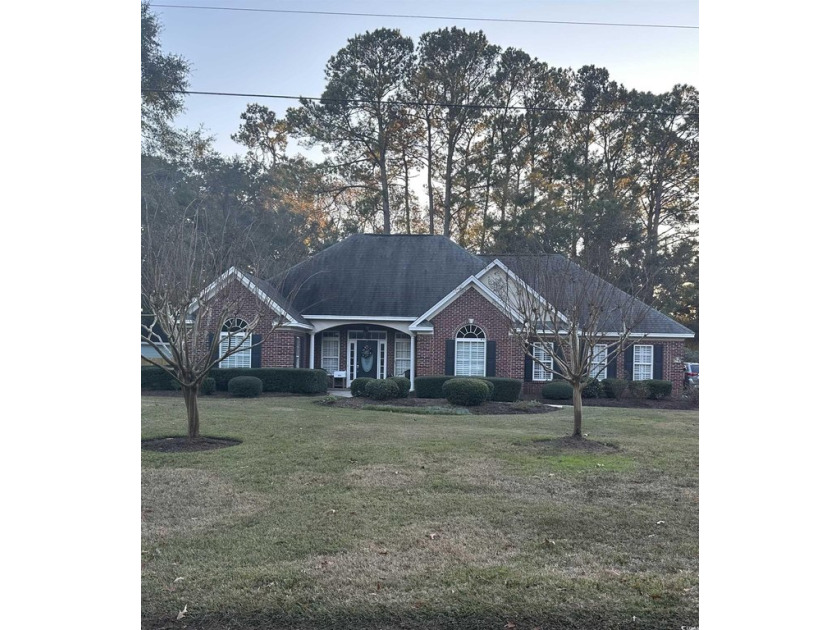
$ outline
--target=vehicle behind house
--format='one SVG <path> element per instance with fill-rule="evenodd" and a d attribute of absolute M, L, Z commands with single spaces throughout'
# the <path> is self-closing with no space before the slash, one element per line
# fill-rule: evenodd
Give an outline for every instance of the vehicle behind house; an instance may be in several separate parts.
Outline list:
<path fill-rule="evenodd" d="M 686 387 L 699 385 L 699 363 L 684 363 L 684 383 Z"/>

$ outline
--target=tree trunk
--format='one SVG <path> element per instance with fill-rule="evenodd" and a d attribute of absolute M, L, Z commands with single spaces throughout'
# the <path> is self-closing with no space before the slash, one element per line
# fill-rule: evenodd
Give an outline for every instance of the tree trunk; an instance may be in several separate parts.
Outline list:
<path fill-rule="evenodd" d="M 572 437 L 582 438 L 582 399 L 581 384 L 577 383 L 573 385 L 573 400 L 574 428 Z"/>
<path fill-rule="evenodd" d="M 387 166 L 383 152 L 382 154 L 383 158 L 380 167 L 380 182 L 382 190 L 383 208 L 383 216 L 384 234 L 391 234 L 391 224 L 388 181 Z"/>
<path fill-rule="evenodd" d="M 444 200 L 443 235 L 448 238 L 450 236 L 451 212 L 452 185 L 454 153 L 455 148 L 454 143 L 450 143 L 447 153 L 445 172 L 445 185 Z"/>
<path fill-rule="evenodd" d="M 434 204 L 432 168 L 433 153 L 432 138 L 432 131 L 431 120 L 427 118 L 427 167 L 427 186 L 429 209 L 429 235 L 435 235 L 434 220 Z"/>
<path fill-rule="evenodd" d="M 404 183 L 405 189 L 404 194 L 406 229 L 406 233 L 410 235 L 411 233 L 411 222 L 410 199 L 410 192 L 409 187 L 410 183 L 409 170 L 409 165 L 408 161 L 404 159 Z"/>
<path fill-rule="evenodd" d="M 182 387 L 182 391 L 187 410 L 188 422 L 188 438 L 194 439 L 199 437 L 199 427 L 198 392 L 198 386 L 194 385 L 190 387 Z"/>

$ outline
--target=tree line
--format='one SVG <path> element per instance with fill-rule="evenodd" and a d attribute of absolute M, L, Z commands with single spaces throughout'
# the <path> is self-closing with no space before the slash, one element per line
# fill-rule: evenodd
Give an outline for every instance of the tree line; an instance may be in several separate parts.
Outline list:
<path fill-rule="evenodd" d="M 245 269 L 253 259 L 269 260 L 287 264 L 290 256 L 301 259 L 354 232 L 441 234 L 478 253 L 558 252 L 687 324 L 696 323 L 698 303 L 699 99 L 696 88 L 680 84 L 662 95 L 631 90 L 611 79 L 604 67 L 555 68 L 516 48 L 503 49 L 489 42 L 483 32 L 452 27 L 424 33 L 416 43 L 396 30 L 382 28 L 352 37 L 326 64 L 326 85 L 320 100 L 303 100 L 281 117 L 263 104 L 248 104 L 234 138 L 246 150 L 243 157 L 223 158 L 199 132 L 174 131 L 168 123 L 184 104 L 178 94 L 143 92 L 143 190 L 165 184 L 169 203 L 204 204 L 209 229 L 239 225 L 254 236 L 240 254 Z M 188 66 L 182 58 L 161 52 L 156 29 L 150 38 L 144 21 L 143 87 L 186 89 Z M 289 138 L 325 153 L 322 162 L 288 154 Z M 144 19 L 159 27 L 144 4 Z"/>

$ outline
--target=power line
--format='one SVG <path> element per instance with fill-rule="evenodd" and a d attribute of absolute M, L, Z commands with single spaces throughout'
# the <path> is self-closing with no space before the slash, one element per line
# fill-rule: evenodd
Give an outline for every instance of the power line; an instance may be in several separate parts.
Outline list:
<path fill-rule="evenodd" d="M 410 14 L 388 14 L 353 12 L 278 9 L 191 5 L 165 4 L 149 4 L 153 7 L 198 10 L 209 10 L 266 13 L 319 15 L 332 16 L 349 16 L 372 17 L 418 19 L 456 21 L 468 21 L 559 25 L 614 27 L 649 28 L 661 28 L 699 30 L 699 26 L 666 24 L 625 23 L 555 20 L 455 16 L 420 15 Z"/>
<path fill-rule="evenodd" d="M 500 109 L 551 112 L 563 112 L 613 114 L 643 114 L 685 116 L 698 116 L 698 112 L 674 112 L 647 110 L 636 110 L 622 109 L 616 110 L 558 107 L 512 106 L 481 104 L 458 104 L 442 102 L 430 102 L 395 100 L 381 101 L 370 99 L 330 98 L 268 94 L 187 90 L 155 89 L 147 88 L 140 91 L 146 93 L 177 94 L 274 99 L 301 100 L 341 103 L 398 105 L 432 107 L 459 107 L 467 109 L 496 110 Z"/>

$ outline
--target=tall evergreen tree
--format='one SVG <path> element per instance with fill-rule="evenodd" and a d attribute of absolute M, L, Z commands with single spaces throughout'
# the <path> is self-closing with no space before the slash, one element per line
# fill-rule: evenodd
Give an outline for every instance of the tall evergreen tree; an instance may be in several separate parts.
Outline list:
<path fill-rule="evenodd" d="M 453 199 L 453 184 L 456 168 L 456 149 L 482 117 L 482 110 L 474 105 L 488 104 L 491 93 L 490 80 L 500 48 L 489 43 L 483 32 L 471 32 L 453 27 L 422 34 L 419 45 L 419 78 L 423 83 L 423 94 L 438 106 L 442 113 L 437 118 L 434 133 L 438 135 L 441 153 L 438 171 L 442 178 L 443 192 L 442 220 L 444 236 L 450 237 Z"/>
<path fill-rule="evenodd" d="M 338 172 L 352 180 L 360 180 L 363 188 L 376 193 L 374 204 L 381 205 L 383 230 L 387 235 L 391 230 L 391 215 L 389 167 L 389 155 L 393 147 L 393 134 L 400 109 L 392 102 L 411 74 L 414 61 L 412 40 L 401 35 L 398 30 L 381 28 L 350 39 L 345 47 L 329 60 L 326 70 L 327 85 L 320 103 L 302 99 L 302 106 L 286 113 L 294 132 L 327 148 L 335 157 L 334 166 Z"/>

